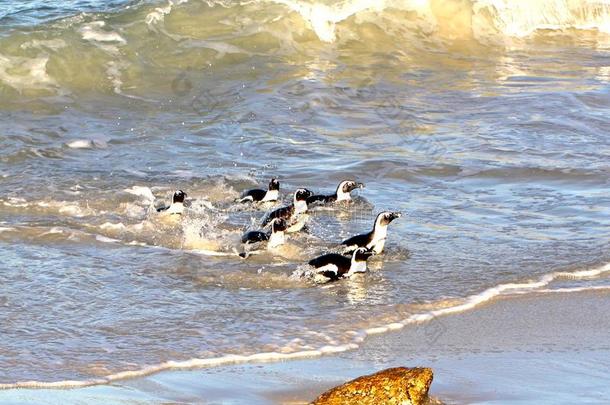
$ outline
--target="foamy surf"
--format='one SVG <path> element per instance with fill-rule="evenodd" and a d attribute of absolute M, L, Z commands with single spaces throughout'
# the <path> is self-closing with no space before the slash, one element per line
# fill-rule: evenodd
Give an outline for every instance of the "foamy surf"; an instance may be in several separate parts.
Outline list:
<path fill-rule="evenodd" d="M 554 281 L 566 278 L 572 280 L 590 279 L 610 272 L 610 262 L 597 268 L 570 272 L 562 271 L 545 274 L 534 280 L 526 282 L 500 284 L 458 301 L 457 305 L 414 314 L 404 320 L 362 330 L 346 332 L 351 338 L 351 342 L 339 345 L 324 345 L 315 349 L 290 352 L 276 351 L 258 353 L 250 355 L 230 355 L 208 358 L 195 358 L 183 361 L 169 361 L 132 370 L 117 372 L 104 377 L 79 380 L 43 381 L 22 381 L 0 384 L 0 389 L 6 390 L 19 388 L 32 389 L 72 389 L 109 384 L 117 381 L 142 377 L 165 371 L 216 367 L 235 364 L 246 363 L 286 361 L 324 356 L 357 349 L 368 336 L 399 330 L 411 324 L 428 322 L 436 318 L 471 310 L 500 296 L 515 294 L 537 293 L 550 291 L 567 293 L 574 292 L 609 290 L 610 286 L 597 286 L 570 288 L 562 288 L 551 290 L 544 288 Z"/>
<path fill-rule="evenodd" d="M 395 41 L 395 51 L 402 52 L 426 48 L 430 43 L 443 46 L 446 42 L 472 40 L 488 46 L 500 47 L 513 46 L 514 41 L 542 32 L 553 31 L 567 36 L 574 30 L 610 34 L 610 3 L 606 1 L 589 1 L 539 0 L 535 1 L 481 0 L 470 2 L 455 0 L 350 0 L 339 2 L 284 0 L 257 0 L 245 2 L 220 0 L 209 0 L 202 4 L 181 0 L 170 0 L 161 5 L 151 5 L 145 2 L 117 17 L 101 15 L 99 20 L 87 21 L 83 18 L 66 19 L 64 26 L 74 32 L 56 34 L 53 25 L 44 28 L 60 38 L 21 38 L 17 34 L 13 39 L 17 46 L 0 47 L 0 85 L 4 84 L 20 95 L 32 90 L 44 94 L 67 95 L 80 91 L 83 84 L 85 88 L 96 88 L 103 82 L 102 89 L 124 97 L 147 102 L 159 102 L 149 94 L 157 94 L 154 84 L 150 89 L 143 88 L 142 81 L 158 67 L 166 73 L 178 66 L 190 66 L 189 51 L 196 48 L 211 50 L 215 53 L 214 59 L 220 60 L 231 54 L 260 55 L 256 38 L 257 33 L 268 35 L 274 44 L 271 53 L 299 50 L 306 46 L 298 39 L 308 32 L 322 44 L 345 47 L 354 42 L 374 50 L 377 40 L 389 44 L 388 37 Z M 158 46 L 145 46 L 137 39 L 143 29 L 178 43 L 187 56 L 177 52 L 167 65 L 158 56 Z M 72 57 L 65 49 L 76 48 L 83 54 L 82 60 L 95 60 L 95 66 L 104 66 L 100 70 L 80 69 L 81 59 Z M 203 35 L 175 28 L 188 25 L 200 18 L 208 28 Z M 237 23 L 225 17 L 226 10 L 244 17 L 247 24 Z M 381 35 L 370 37 L 369 26 L 374 27 Z M 138 94 L 128 94 L 123 91 L 138 87 Z M 66 70 L 51 69 L 56 64 L 66 65 Z M 148 59 L 157 61 L 149 66 L 141 62 Z M 198 103 L 208 101 L 206 97 L 196 99 Z M 607 43 L 608 39 L 599 38 L 601 43 Z M 177 77 L 180 72 L 173 72 L 171 77 Z M 146 55 L 142 59 L 132 55 Z M 239 48 L 231 42 L 240 42 Z M 183 13 L 187 6 L 190 13 Z"/>
<path fill-rule="evenodd" d="M 147 201 L 154 201 L 155 197 L 152 191 L 149 187 L 145 186 L 133 186 L 130 188 L 128 188 L 124 190 L 125 192 L 142 198 L 146 200 Z"/>
<path fill-rule="evenodd" d="M 78 139 L 67 143 L 66 146 L 72 149 L 84 149 L 103 148 L 107 147 L 107 143 L 101 140 L 87 139 Z"/>

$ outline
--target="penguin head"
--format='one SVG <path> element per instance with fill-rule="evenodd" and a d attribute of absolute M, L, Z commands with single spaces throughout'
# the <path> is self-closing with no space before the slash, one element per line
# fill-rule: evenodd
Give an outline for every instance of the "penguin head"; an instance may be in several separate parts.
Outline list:
<path fill-rule="evenodd" d="M 338 190 L 344 193 L 349 193 L 354 190 L 358 188 L 364 188 L 364 184 L 363 183 L 359 183 L 351 180 L 345 180 L 340 183 L 338 187 Z"/>
<path fill-rule="evenodd" d="M 173 196 L 172 203 L 184 203 L 184 201 L 187 196 L 187 195 L 184 191 L 180 190 L 178 190 L 174 192 Z"/>
<path fill-rule="evenodd" d="M 280 184 L 279 182 L 276 178 L 272 178 L 268 186 L 268 190 L 278 190 L 278 192 L 280 188 Z"/>
<path fill-rule="evenodd" d="M 384 211 L 384 212 L 379 213 L 376 220 L 376 225 L 379 225 L 386 226 L 394 220 L 401 217 L 403 215 L 399 212 Z"/>
<path fill-rule="evenodd" d="M 313 196 L 313 192 L 307 189 L 303 188 L 300 188 L 295 191 L 294 198 L 295 202 L 302 201 L 306 201 L 309 197 Z"/>
<path fill-rule="evenodd" d="M 366 262 L 369 257 L 373 255 L 373 252 L 363 247 L 359 247 L 361 248 L 356 249 L 353 254 L 353 260 L 357 262 Z"/>
<path fill-rule="evenodd" d="M 272 233 L 280 232 L 284 232 L 286 230 L 287 226 L 286 221 L 283 219 L 279 218 L 275 218 L 271 223 L 271 227 Z"/>

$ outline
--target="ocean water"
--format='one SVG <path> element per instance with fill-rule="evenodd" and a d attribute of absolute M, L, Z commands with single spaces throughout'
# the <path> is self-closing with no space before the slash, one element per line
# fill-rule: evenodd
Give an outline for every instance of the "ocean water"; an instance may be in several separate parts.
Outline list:
<path fill-rule="evenodd" d="M 469 310 L 503 294 L 610 289 L 610 4 L 606 1 L 398 1 L 349 0 L 340 2 L 175 0 L 130 2 L 66 1 L 53 3 L 0 0 L 0 387 L 79 387 L 171 369 L 316 356 L 354 349 L 368 336 Z M 243 230 L 254 229 L 265 210 L 232 204 L 241 190 L 267 183 L 271 176 L 279 176 L 286 202 L 297 186 L 330 193 L 342 179 L 352 178 L 367 184 L 351 206 L 312 211 L 308 233 L 290 237 L 290 246 L 277 255 L 263 254 L 244 261 L 234 256 Z M 341 240 L 370 228 L 376 213 L 383 209 L 399 210 L 405 215 L 390 225 L 385 255 L 370 259 L 370 274 L 324 287 L 290 277 L 315 255 L 334 249 Z M 166 223 L 152 209 L 180 187 L 193 200 L 182 222 Z"/>

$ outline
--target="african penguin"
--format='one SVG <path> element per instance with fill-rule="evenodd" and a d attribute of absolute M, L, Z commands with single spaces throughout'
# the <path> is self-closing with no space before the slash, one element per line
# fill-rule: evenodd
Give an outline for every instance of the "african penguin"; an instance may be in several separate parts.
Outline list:
<path fill-rule="evenodd" d="M 350 252 L 359 247 L 364 247 L 378 254 L 382 253 L 383 251 L 387 235 L 387 227 L 393 220 L 401 217 L 402 213 L 396 212 L 384 211 L 377 215 L 374 225 L 373 230 L 367 233 L 354 236 L 342 242 L 346 247 L 345 253 Z"/>
<path fill-rule="evenodd" d="M 280 183 L 276 178 L 272 178 L 268 186 L 268 190 L 258 189 L 252 189 L 247 191 L 243 193 L 238 201 L 242 203 L 249 202 L 272 202 L 277 201 L 279 197 L 279 193 Z"/>
<path fill-rule="evenodd" d="M 182 215 L 184 210 L 184 202 L 187 195 L 183 190 L 177 190 L 173 195 L 171 205 L 158 208 L 157 212 L 166 214 L 171 215 Z"/>
<path fill-rule="evenodd" d="M 346 180 L 339 183 L 335 193 L 330 195 L 314 195 L 308 198 L 307 201 L 308 204 L 312 204 L 316 203 L 321 204 L 327 204 L 336 202 L 341 201 L 351 201 L 351 192 L 358 188 L 364 188 L 364 184 L 349 180 Z"/>
<path fill-rule="evenodd" d="M 267 214 L 264 218 L 261 225 L 262 227 L 266 227 L 274 218 L 280 218 L 285 220 L 289 225 L 288 232 L 295 232 L 301 229 L 304 225 L 304 221 L 298 230 L 293 227 L 293 223 L 299 219 L 298 217 L 307 212 L 307 199 L 314 193 L 304 188 L 300 188 L 295 191 L 292 204 L 277 209 Z"/>
<path fill-rule="evenodd" d="M 284 244 L 285 240 L 286 221 L 280 218 L 276 218 L 271 221 L 271 229 L 269 232 L 255 231 L 249 231 L 243 235 L 241 241 L 245 244 L 254 244 L 262 242 L 267 242 L 267 247 L 272 248 Z"/>
<path fill-rule="evenodd" d="M 309 261 L 309 265 L 310 265 L 316 268 L 316 274 L 324 277 L 330 281 L 335 281 L 340 279 L 349 277 L 356 273 L 363 273 L 367 271 L 367 260 L 373 253 L 365 248 L 358 248 L 353 253 L 351 258 L 335 253 L 331 253 L 323 255 Z"/>

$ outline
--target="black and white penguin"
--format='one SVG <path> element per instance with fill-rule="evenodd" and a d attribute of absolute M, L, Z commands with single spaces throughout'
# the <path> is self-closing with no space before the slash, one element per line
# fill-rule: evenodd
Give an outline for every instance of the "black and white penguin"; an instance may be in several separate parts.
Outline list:
<path fill-rule="evenodd" d="M 251 202 L 274 202 L 278 200 L 279 196 L 280 183 L 276 178 L 272 178 L 268 186 L 268 190 L 258 189 L 252 189 L 247 191 L 243 193 L 238 201 L 242 203 Z"/>
<path fill-rule="evenodd" d="M 184 202 L 187 195 L 184 191 L 178 190 L 174 192 L 171 205 L 157 208 L 157 212 L 166 214 L 171 215 L 182 215 L 184 211 Z"/>
<path fill-rule="evenodd" d="M 295 191 L 292 204 L 277 209 L 267 214 L 263 220 L 261 226 L 265 227 L 275 218 L 280 218 L 285 220 L 288 225 L 287 232 L 298 232 L 304 225 L 304 221 L 299 220 L 304 218 L 308 210 L 307 199 L 313 195 L 311 191 L 304 188 L 300 188 Z"/>
<path fill-rule="evenodd" d="M 257 231 L 249 231 L 242 236 L 241 242 L 247 245 L 259 243 L 263 242 L 267 242 L 267 247 L 271 248 L 279 246 L 285 243 L 286 221 L 280 218 L 276 218 L 271 221 L 271 229 L 269 232 Z"/>
<path fill-rule="evenodd" d="M 335 281 L 340 279 L 349 277 L 357 273 L 363 273 L 367 271 L 367 260 L 373 253 L 365 248 L 357 248 L 352 254 L 351 258 L 335 253 L 331 253 L 323 255 L 309 261 L 309 265 L 313 266 L 316 270 L 316 276 L 321 276 L 327 280 L 317 280 L 320 281 Z"/>
<path fill-rule="evenodd" d="M 399 212 L 384 211 L 377 215 L 372 231 L 362 234 L 354 236 L 342 242 L 342 245 L 346 246 L 345 253 L 350 252 L 357 248 L 362 247 L 366 248 L 377 254 L 379 254 L 383 252 L 387 235 L 387 227 L 393 220 L 401 217 L 403 215 Z"/>
<path fill-rule="evenodd" d="M 335 193 L 330 195 L 314 195 L 308 198 L 307 201 L 308 204 L 328 204 L 341 201 L 351 201 L 351 192 L 358 188 L 364 188 L 364 184 L 360 183 L 350 180 L 345 180 L 338 185 Z"/>

